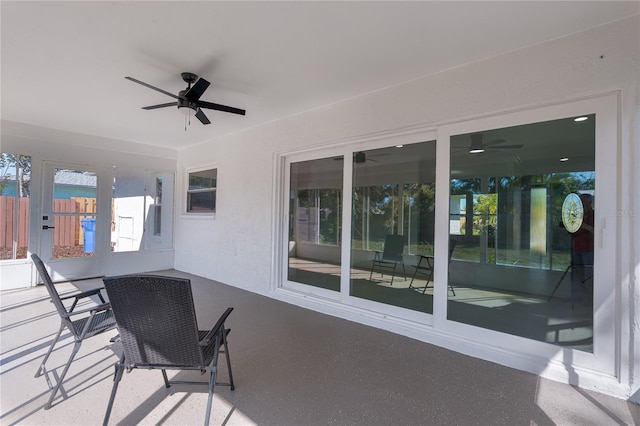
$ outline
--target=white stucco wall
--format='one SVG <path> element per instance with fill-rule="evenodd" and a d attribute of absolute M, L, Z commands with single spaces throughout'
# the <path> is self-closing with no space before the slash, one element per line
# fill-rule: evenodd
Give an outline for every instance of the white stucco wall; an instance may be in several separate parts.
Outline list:
<path fill-rule="evenodd" d="M 620 90 L 620 143 L 621 151 L 619 181 L 620 206 L 615 208 L 621 220 L 618 242 L 622 256 L 618 265 L 620 296 L 620 390 L 610 392 L 640 401 L 639 343 L 640 291 L 638 280 L 640 273 L 640 177 L 636 167 L 640 162 L 638 139 L 640 135 L 640 18 L 636 16 L 618 22 L 395 86 L 183 150 L 179 153 L 177 182 L 178 200 L 175 240 L 175 268 L 256 292 L 272 295 L 273 219 L 272 215 L 276 165 L 275 153 L 348 141 L 356 137 L 420 126 L 437 125 L 504 112 L 508 112 Z M 218 199 L 215 219 L 193 219 L 180 214 L 184 209 L 184 169 L 208 163 L 215 164 L 218 169 Z"/>

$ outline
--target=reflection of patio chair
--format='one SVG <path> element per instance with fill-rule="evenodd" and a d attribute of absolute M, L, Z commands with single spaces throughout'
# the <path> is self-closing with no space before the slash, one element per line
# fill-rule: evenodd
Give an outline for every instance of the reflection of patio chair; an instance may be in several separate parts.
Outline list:
<path fill-rule="evenodd" d="M 429 286 L 429 282 L 433 283 L 434 265 L 434 256 L 426 256 L 420 255 L 418 263 L 415 267 L 414 273 L 412 279 L 410 283 L 409 288 L 416 288 L 418 289 L 423 288 L 423 295 Z M 426 272 L 428 276 L 426 283 L 424 287 L 413 287 L 412 285 L 414 280 L 419 272 L 424 273 Z M 451 262 L 453 252 L 455 248 L 457 240 L 453 239 L 449 239 L 449 255 L 448 262 Z M 448 286 L 455 297 L 455 291 L 449 280 Z"/>
<path fill-rule="evenodd" d="M 406 281 L 406 273 L 403 258 L 403 253 L 405 241 L 405 237 L 402 235 L 387 235 L 385 241 L 383 251 L 375 251 L 375 252 L 369 279 L 371 281 L 374 270 L 377 264 L 381 276 L 383 276 L 382 268 L 384 267 L 392 270 L 391 274 L 392 276 L 390 285 L 392 285 L 398 263 L 402 265 L 404 276 Z"/>
<path fill-rule="evenodd" d="M 61 319 L 60 327 L 37 371 L 35 377 L 45 374 L 50 387 L 52 387 L 48 377 L 45 365 L 65 326 L 73 336 L 75 343 L 71 354 L 63 370 L 51 392 L 50 397 L 44 408 L 49 410 L 57 392 L 61 386 L 69 368 L 84 339 L 111 330 L 115 327 L 115 321 L 109 303 L 106 303 L 101 293 L 102 288 L 98 288 L 60 297 L 42 261 L 36 254 L 31 254 L 32 259 L 43 281 L 51 299 Z M 74 311 L 78 301 L 95 295 L 100 299 L 101 304 Z M 75 299 L 69 309 L 64 306 L 63 300 Z M 80 315 L 76 320 L 71 318 Z"/>
<path fill-rule="evenodd" d="M 205 420 L 204 424 L 208 426 L 211 409 L 214 386 L 218 384 L 230 385 L 232 391 L 234 386 L 227 343 L 227 336 L 230 330 L 224 328 L 225 321 L 233 309 L 228 307 L 210 331 L 199 331 L 189 279 L 144 275 L 131 275 L 127 276 L 104 278 L 105 287 L 113 308 L 124 352 L 116 366 L 113 387 L 103 424 L 108 422 L 119 382 L 125 369 L 129 371 L 134 368 L 153 369 L 160 369 L 167 389 L 172 384 L 208 384 L 209 389 Z M 210 373 L 208 382 L 169 381 L 166 373 L 166 369 L 191 370 Z M 225 354 L 229 379 L 229 383 L 216 383 L 218 357 L 220 352 Z"/>

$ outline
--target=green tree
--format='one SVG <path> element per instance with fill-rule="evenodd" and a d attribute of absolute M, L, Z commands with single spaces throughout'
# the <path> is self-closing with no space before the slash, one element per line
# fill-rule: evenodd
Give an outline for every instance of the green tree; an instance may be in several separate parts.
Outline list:
<path fill-rule="evenodd" d="M 0 169 L 1 173 L 0 178 L 0 194 L 12 179 L 15 179 L 16 189 L 16 193 L 20 197 L 28 197 L 30 193 L 30 184 L 31 160 L 30 156 L 5 153 L 2 153 L 0 160 Z"/>

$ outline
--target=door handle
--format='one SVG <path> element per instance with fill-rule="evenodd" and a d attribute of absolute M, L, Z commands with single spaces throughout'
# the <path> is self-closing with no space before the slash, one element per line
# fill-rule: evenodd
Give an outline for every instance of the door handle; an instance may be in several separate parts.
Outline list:
<path fill-rule="evenodd" d="M 53 229 L 56 227 L 52 226 L 44 225 L 42 227 L 43 230 Z"/>

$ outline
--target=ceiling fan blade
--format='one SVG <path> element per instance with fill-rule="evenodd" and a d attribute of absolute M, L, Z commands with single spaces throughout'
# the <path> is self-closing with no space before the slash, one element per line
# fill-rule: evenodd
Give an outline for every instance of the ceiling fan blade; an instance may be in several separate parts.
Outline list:
<path fill-rule="evenodd" d="M 195 101 L 199 99 L 210 84 L 208 81 L 200 77 L 197 82 L 185 93 L 185 97 L 191 101 Z"/>
<path fill-rule="evenodd" d="M 487 149 L 495 150 L 510 149 L 519 149 L 523 147 L 525 145 L 521 144 L 517 144 L 515 145 L 501 145 L 497 146 L 487 147 Z"/>
<path fill-rule="evenodd" d="M 490 146 L 504 143 L 507 140 L 501 139 L 497 139 L 484 143 L 484 146 Z"/>
<path fill-rule="evenodd" d="M 202 108 L 211 109 L 231 113 L 242 115 L 245 115 L 246 111 L 242 109 L 232 107 L 214 103 L 203 101 L 196 101 L 197 105 Z"/>
<path fill-rule="evenodd" d="M 142 107 L 142 109 L 147 110 L 157 109 L 160 108 L 172 106 L 177 106 L 177 102 L 170 102 L 172 103 L 168 103 L 155 105 L 150 106 Z"/>
<path fill-rule="evenodd" d="M 195 115 L 195 117 L 199 119 L 202 124 L 206 125 L 211 123 L 210 121 L 201 109 L 199 108 Z"/>
<path fill-rule="evenodd" d="M 124 78 L 134 82 L 164 94 L 176 99 L 180 98 L 174 94 L 171 93 L 153 86 L 138 80 L 134 78 L 128 76 Z"/>

